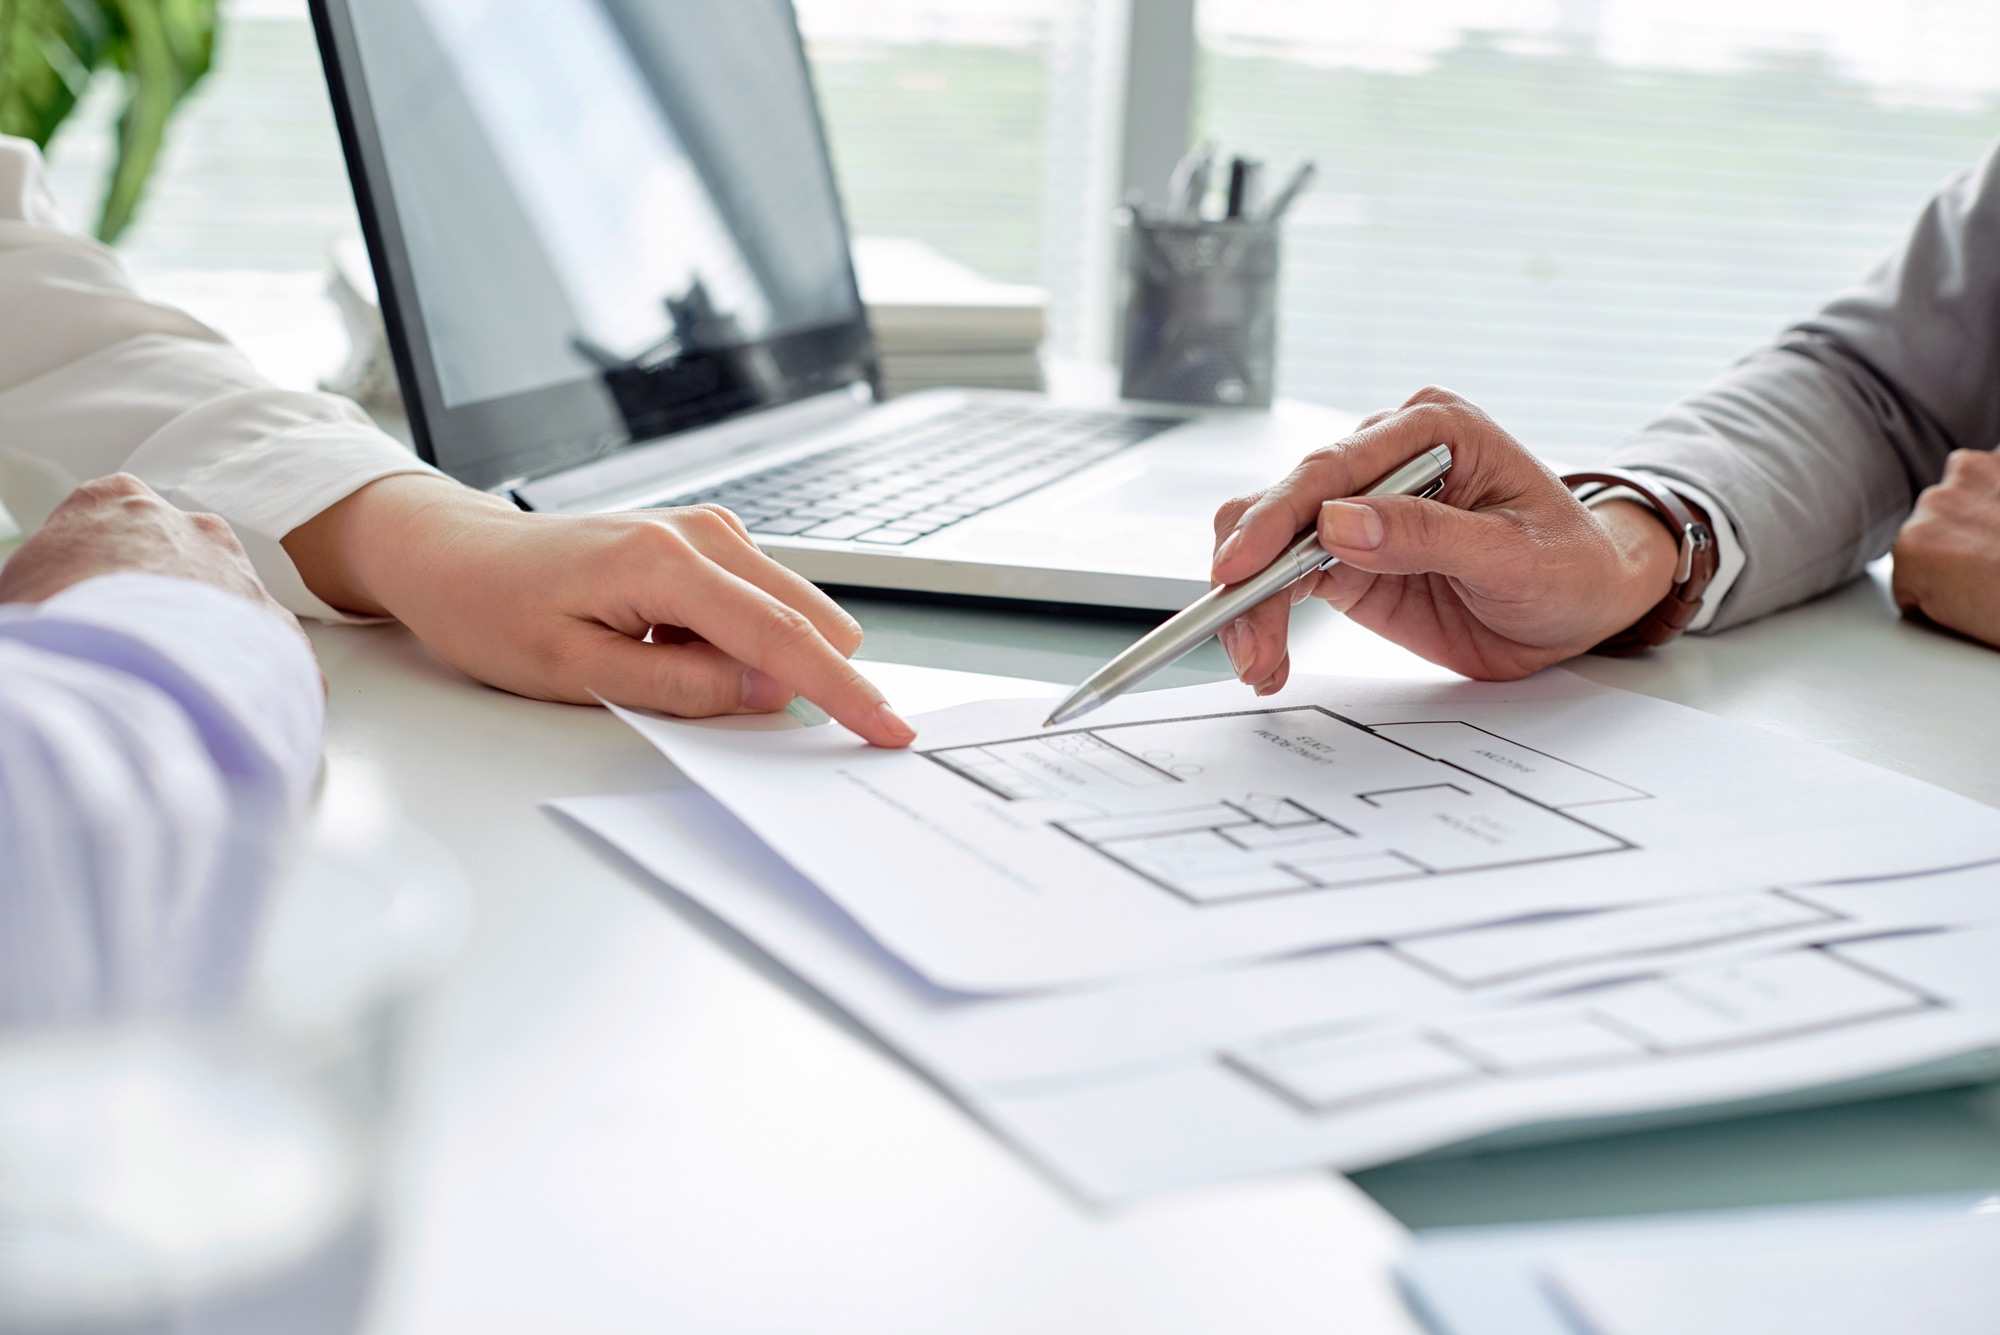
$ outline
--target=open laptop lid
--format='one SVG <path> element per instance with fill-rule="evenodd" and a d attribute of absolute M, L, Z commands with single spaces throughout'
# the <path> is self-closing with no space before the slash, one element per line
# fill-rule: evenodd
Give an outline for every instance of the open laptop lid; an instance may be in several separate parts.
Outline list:
<path fill-rule="evenodd" d="M 310 4 L 393 355 L 420 454 L 461 481 L 482 489 L 549 474 L 651 439 L 877 379 L 875 355 L 853 273 L 846 227 L 791 2 L 786 0 L 314 0 Z"/>

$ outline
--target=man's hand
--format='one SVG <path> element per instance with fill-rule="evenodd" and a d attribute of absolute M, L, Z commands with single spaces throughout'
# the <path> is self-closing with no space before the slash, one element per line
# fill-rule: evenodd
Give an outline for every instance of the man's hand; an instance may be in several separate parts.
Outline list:
<path fill-rule="evenodd" d="M 1445 390 L 1427 387 L 1398 410 L 1369 417 L 1352 436 L 1312 454 L 1274 488 L 1224 504 L 1215 518 L 1217 545 L 1212 575 L 1217 584 L 1241 582 L 1268 564 L 1300 531 L 1317 524 L 1321 544 L 1342 563 L 1293 586 L 1288 602 L 1320 596 L 1363 625 L 1443 666 L 1480 679 L 1513 680 L 1575 655 L 1639 620 L 1670 589 L 1677 550 L 1664 525 L 1636 503 L 1612 502 L 1588 511 L 1544 466 L 1473 404 Z M 1222 641 L 1240 678 L 1266 695 L 1282 687 L 1289 674 L 1287 595 L 1278 595 L 1223 629 Z M 1440 443 L 1450 446 L 1454 461 L 1438 499 L 1355 495 L 1420 453 Z"/>
<path fill-rule="evenodd" d="M 118 474 L 81 484 L 49 517 L 45 525 L 0 567 L 0 602 L 39 602 L 94 576 L 123 572 L 151 573 L 205 582 L 265 607 L 297 630 L 296 619 L 269 596 L 227 522 L 212 514 L 184 512 L 169 504 L 135 476 Z"/>
<path fill-rule="evenodd" d="M 1942 481 L 1922 492 L 1895 542 L 1892 587 L 1897 604 L 1907 613 L 1919 613 L 1940 625 L 2000 647 L 2000 457 L 1989 451 L 1958 450 L 1948 457 Z"/>
<path fill-rule="evenodd" d="M 915 735 L 848 660 L 862 640 L 859 625 L 813 585 L 763 555 L 735 516 L 715 506 L 580 518 L 524 513 L 501 500 L 436 477 L 401 475 L 375 481 L 294 531 L 283 541 L 310 588 L 331 605 L 358 614 L 393 616 L 405 623 L 441 657 L 481 681 L 528 697 L 588 704 L 597 696 L 618 704 L 691 717 L 773 711 L 802 694 L 873 745 L 906 746 Z"/>

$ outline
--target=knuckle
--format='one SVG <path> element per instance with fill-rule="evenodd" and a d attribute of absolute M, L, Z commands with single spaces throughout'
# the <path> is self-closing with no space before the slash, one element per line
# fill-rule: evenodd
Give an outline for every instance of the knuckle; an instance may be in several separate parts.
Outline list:
<path fill-rule="evenodd" d="M 729 711 L 735 707 L 737 700 L 720 676 L 695 654 L 682 652 L 663 652 L 657 656 L 653 672 L 652 693 L 664 711 L 681 717 L 706 717 Z"/>
<path fill-rule="evenodd" d="M 1434 502 L 1420 501 L 1415 504 L 1398 508 L 1404 511 L 1409 539 L 1427 551 L 1435 549 L 1443 542 L 1446 536 L 1442 507 Z"/>
<path fill-rule="evenodd" d="M 737 516 L 721 505 L 711 502 L 692 507 L 687 513 L 687 521 L 700 532 L 716 536 L 736 533 Z"/>
<path fill-rule="evenodd" d="M 136 476 L 127 472 L 118 472 L 82 484 L 77 490 L 108 498 L 141 497 L 150 495 L 151 489 Z"/>
<path fill-rule="evenodd" d="M 1326 487 L 1332 478 L 1340 477 L 1347 469 L 1347 450 L 1340 444 L 1317 448 L 1305 455 L 1280 486 L 1274 490 L 1281 491 L 1318 492 Z"/>
<path fill-rule="evenodd" d="M 1240 517 L 1249 509 L 1256 499 L 1256 495 L 1233 498 L 1223 503 L 1216 512 L 1213 523 L 1215 535 L 1219 538 L 1235 528 Z"/>
<path fill-rule="evenodd" d="M 1438 402 L 1426 402 L 1413 405 L 1405 411 L 1404 418 L 1406 422 L 1430 433 L 1438 433 L 1448 430 L 1457 424 L 1459 413 L 1455 408 Z"/>
<path fill-rule="evenodd" d="M 864 635 L 858 627 L 842 627 L 827 637 L 842 658 L 851 659 L 860 649 L 864 641 Z"/>
<path fill-rule="evenodd" d="M 1942 528 L 1956 522 L 1975 521 L 1980 504 L 1975 494 L 1963 486 L 1946 483 L 1927 488 L 1920 496 L 1905 527 Z"/>
<path fill-rule="evenodd" d="M 1909 573 L 1904 567 L 1924 560 L 1937 546 L 1937 526 L 1926 516 L 1920 514 L 1912 517 L 1899 532 L 1892 549 L 1896 561 L 1895 576 L 1899 578 Z"/>
<path fill-rule="evenodd" d="M 1423 386 L 1406 400 L 1404 407 L 1454 405 L 1460 405 L 1465 401 L 1452 390 L 1434 383 Z"/>
<path fill-rule="evenodd" d="M 864 630 L 857 621 L 843 613 L 835 622 L 832 631 L 826 636 L 843 657 L 851 658 L 860 648 L 864 640 Z"/>
<path fill-rule="evenodd" d="M 787 605 L 773 601 L 767 604 L 762 615 L 766 635 L 775 640 L 785 642 L 797 642 L 818 638 L 818 632 L 812 623 L 803 613 Z"/>
<path fill-rule="evenodd" d="M 680 529 L 678 519 L 680 512 L 669 512 L 658 520 L 652 519 L 624 528 L 612 545 L 621 557 L 638 560 L 673 559 L 686 555 L 692 547 Z"/>

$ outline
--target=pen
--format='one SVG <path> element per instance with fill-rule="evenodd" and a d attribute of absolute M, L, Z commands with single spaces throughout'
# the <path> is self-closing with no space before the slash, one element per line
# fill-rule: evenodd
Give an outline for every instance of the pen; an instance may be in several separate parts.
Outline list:
<path fill-rule="evenodd" d="M 1256 160 L 1238 156 L 1232 160 L 1228 181 L 1226 218 L 1230 220 L 1246 220 L 1255 205 L 1255 198 L 1261 166 Z"/>
<path fill-rule="evenodd" d="M 1204 143 L 1189 149 L 1178 161 L 1170 178 L 1167 192 L 1164 217 L 1186 219 L 1194 212 L 1198 212 L 1198 206 L 1190 206 L 1195 175 L 1212 150 Z"/>
<path fill-rule="evenodd" d="M 1273 222 L 1278 221 L 1311 182 L 1316 172 L 1316 166 L 1310 159 L 1299 164 L 1285 184 L 1272 199 L 1263 215 L 1263 222 Z"/>
<path fill-rule="evenodd" d="M 1182 220 L 1195 223 L 1201 220 L 1208 191 L 1213 159 L 1213 150 L 1205 144 L 1190 167 L 1185 183 L 1185 195 L 1182 201 Z"/>
<path fill-rule="evenodd" d="M 1065 723 L 1101 706 L 1192 651 L 1239 615 L 1310 574 L 1337 563 L 1319 545 L 1316 526 L 1303 532 L 1278 559 L 1258 574 L 1238 584 L 1217 587 L 1140 639 L 1084 682 L 1050 713 L 1043 727 Z M 1389 474 L 1362 494 L 1435 496 L 1452 464 L 1449 446 L 1437 445 Z"/>

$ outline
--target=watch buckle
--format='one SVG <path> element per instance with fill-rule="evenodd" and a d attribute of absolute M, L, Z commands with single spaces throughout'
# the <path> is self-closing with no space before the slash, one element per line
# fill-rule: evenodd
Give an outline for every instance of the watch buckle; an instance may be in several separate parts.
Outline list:
<path fill-rule="evenodd" d="M 1674 581 L 1675 586 L 1684 585 L 1692 576 L 1695 557 L 1698 552 L 1706 550 L 1714 540 L 1707 527 L 1699 522 L 1690 522 L 1683 527 L 1682 539 L 1679 545 Z"/>

